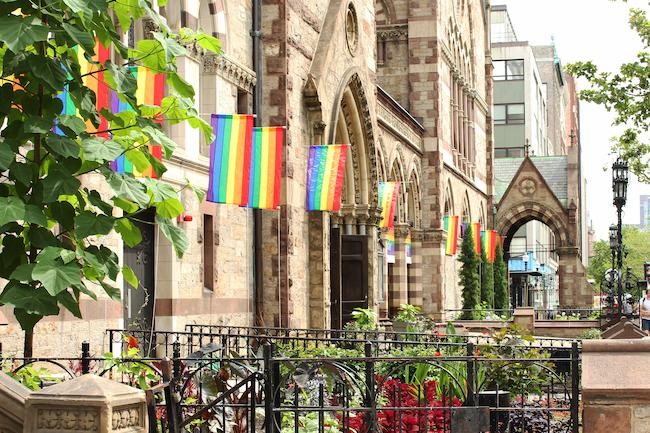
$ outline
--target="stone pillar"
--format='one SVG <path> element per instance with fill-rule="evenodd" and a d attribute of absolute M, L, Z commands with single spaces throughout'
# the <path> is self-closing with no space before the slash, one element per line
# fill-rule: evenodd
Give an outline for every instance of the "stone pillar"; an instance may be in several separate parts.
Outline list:
<path fill-rule="evenodd" d="M 535 322 L 535 315 L 533 307 L 525 307 L 523 308 L 516 308 L 513 315 L 513 323 L 527 330 L 532 334 L 534 334 Z"/>
<path fill-rule="evenodd" d="M 650 356 L 650 339 L 636 339 L 632 340 L 587 340 L 582 343 L 582 391 L 583 413 L 583 431 L 591 433 L 646 433 L 650 431 L 650 377 L 647 373 L 647 361 Z"/>
<path fill-rule="evenodd" d="M 422 276 L 422 255 L 421 251 L 422 239 L 422 234 L 420 230 L 411 230 L 412 250 L 411 263 L 408 270 L 408 300 L 409 304 L 420 307 L 424 306 L 423 305 Z"/>
<path fill-rule="evenodd" d="M 107 433 L 116 432 L 145 433 L 149 430 L 144 391 L 97 376 L 89 374 L 57 384 L 31 394 L 26 399 L 24 433 L 47 433 L 55 431 L 77 431 L 87 433 Z"/>
<path fill-rule="evenodd" d="M 559 281 L 559 303 L 561 307 L 570 307 L 589 308 L 593 307 L 594 301 L 594 293 L 593 289 L 586 279 L 586 271 L 579 257 L 577 247 L 562 247 L 557 249 L 559 257 L 559 265 L 558 269 Z"/>
<path fill-rule="evenodd" d="M 0 372 L 0 432 L 5 433 L 22 433 L 25 414 L 25 401 L 31 391 L 4 373 Z"/>
<path fill-rule="evenodd" d="M 423 229 L 422 234 L 421 251 L 422 265 L 423 312 L 435 320 L 442 320 L 444 313 L 445 295 L 444 272 L 445 256 L 444 247 L 446 236 L 443 229 Z"/>
<path fill-rule="evenodd" d="M 309 222 L 309 258 L 308 262 L 309 276 L 309 321 L 308 325 L 310 328 L 329 329 L 331 325 L 330 308 L 330 283 L 329 230 L 323 229 L 329 226 L 329 213 L 325 212 L 310 212 L 308 216 Z"/>
<path fill-rule="evenodd" d="M 393 266 L 393 272 L 389 296 L 389 317 L 394 317 L 398 310 L 400 305 L 408 303 L 408 279 L 406 257 L 406 238 L 408 234 L 408 225 L 404 224 L 396 224 L 394 228 L 395 240 L 395 262 Z"/>

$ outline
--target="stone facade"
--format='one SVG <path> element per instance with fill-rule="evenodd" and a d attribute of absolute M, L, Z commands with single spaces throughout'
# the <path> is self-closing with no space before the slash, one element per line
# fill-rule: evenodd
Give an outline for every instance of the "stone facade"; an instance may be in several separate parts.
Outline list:
<path fill-rule="evenodd" d="M 441 319 L 445 309 L 460 307 L 457 258 L 444 256 L 443 216 L 461 214 L 488 227 L 492 224 L 491 68 L 488 23 L 484 2 L 477 0 L 455 2 L 390 0 L 262 1 L 262 62 L 258 77 L 253 66 L 252 0 L 169 1 L 163 12 L 172 28 L 199 27 L 220 37 L 225 52 L 220 58 L 194 50 L 177 61 L 180 74 L 197 89 L 197 107 L 207 121 L 210 113 L 251 112 L 254 87 L 261 83 L 263 105 L 257 109 L 262 125 L 286 125 L 280 210 L 260 212 L 262 286 L 254 288 L 254 212 L 249 209 L 198 201 L 188 190 L 180 194 L 191 221 L 179 222 L 191 242 L 184 259 L 177 259 L 167 239 L 155 233 L 154 328 L 161 330 L 181 330 L 188 323 L 306 327 L 331 327 L 334 309 L 331 288 L 348 280 L 332 280 L 333 272 L 341 267 L 339 256 L 332 258 L 332 233 L 366 239 L 363 266 L 364 290 L 359 304 L 389 314 L 406 302 L 423 307 L 426 313 Z M 79 336 L 92 340 L 91 351 L 108 350 L 102 329 L 125 326 L 122 303 L 103 299 L 98 303 L 88 303 L 84 322 L 64 316 L 45 320 L 36 330 L 36 355 L 78 352 Z M 340 212 L 305 212 L 307 158 L 309 144 L 350 143 Z M 195 187 L 208 185 L 208 145 L 198 132 L 186 125 L 174 125 L 168 132 L 179 145 L 162 180 L 178 186 L 189 180 Z M 378 185 L 382 181 L 400 182 L 396 224 L 396 259 L 389 278 L 383 248 L 385 231 L 379 229 Z M 20 334 L 10 342 L 11 351 L 20 351 Z M 412 257 L 406 257 L 406 237 L 411 238 Z M 116 237 L 110 244 L 120 253 L 124 247 Z M 13 320 L 5 332 L 16 335 Z M 135 36 L 147 33 L 143 26 Z"/>

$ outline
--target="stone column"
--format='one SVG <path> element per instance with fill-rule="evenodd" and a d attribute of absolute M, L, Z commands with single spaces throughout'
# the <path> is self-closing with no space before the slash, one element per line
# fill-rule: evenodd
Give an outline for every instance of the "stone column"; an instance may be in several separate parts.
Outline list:
<path fill-rule="evenodd" d="M 588 308 L 593 306 L 594 302 L 593 296 L 594 296 L 593 288 L 588 283 L 586 279 L 586 271 L 578 255 L 578 247 L 561 247 L 557 249 L 559 260 L 558 274 L 559 278 L 559 304 L 563 307 L 575 307 Z"/>
<path fill-rule="evenodd" d="M 393 272 L 389 296 L 389 317 L 393 317 L 399 309 L 400 305 L 408 303 L 408 279 L 406 257 L 406 238 L 408 234 L 409 228 L 407 224 L 395 224 L 394 230 L 395 238 L 395 262 L 393 266 Z"/>
<path fill-rule="evenodd" d="M 583 342 L 582 351 L 582 391 L 583 413 L 583 431 L 591 433 L 646 433 L 650 431 L 650 377 L 647 373 L 647 361 L 650 356 L 650 339 L 635 339 L 633 340 L 588 340 Z"/>
<path fill-rule="evenodd" d="M 408 300 L 409 304 L 420 307 L 423 306 L 422 276 L 422 255 L 421 251 L 422 239 L 422 232 L 419 230 L 411 230 L 412 252 L 411 263 L 408 270 Z"/>

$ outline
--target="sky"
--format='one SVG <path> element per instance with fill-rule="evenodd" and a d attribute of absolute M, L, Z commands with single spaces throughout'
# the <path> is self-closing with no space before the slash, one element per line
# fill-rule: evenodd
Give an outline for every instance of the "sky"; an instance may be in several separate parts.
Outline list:
<path fill-rule="evenodd" d="M 613 72 L 623 63 L 633 61 L 642 47 L 641 41 L 628 24 L 628 8 L 635 7 L 650 11 L 647 0 L 614 1 L 610 0 L 494 0 L 492 4 L 506 4 L 518 40 L 527 41 L 533 45 L 549 45 L 553 36 L 562 64 L 591 60 L 602 70 Z M 616 157 L 610 154 L 610 138 L 618 133 L 611 125 L 614 116 L 600 106 L 580 101 L 580 118 L 583 173 L 587 180 L 587 207 L 597 239 L 606 239 L 609 225 L 616 222 L 616 211 L 612 203 L 611 166 Z M 650 185 L 641 183 L 631 174 L 628 189 L 628 200 L 623 212 L 623 224 L 639 224 L 639 194 L 650 194 Z M 586 82 L 578 81 L 579 89 L 588 87 Z"/>

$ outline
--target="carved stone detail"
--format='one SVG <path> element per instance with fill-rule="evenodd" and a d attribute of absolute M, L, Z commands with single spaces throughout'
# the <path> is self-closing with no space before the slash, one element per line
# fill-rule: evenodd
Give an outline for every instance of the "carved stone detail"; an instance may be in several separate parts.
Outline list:
<path fill-rule="evenodd" d="M 226 55 L 218 55 L 211 54 L 203 56 L 203 73 L 210 74 L 216 74 L 220 76 L 246 91 L 252 93 L 254 87 L 256 83 L 256 75 L 254 71 L 232 59 Z"/>
<path fill-rule="evenodd" d="M 402 120 L 398 118 L 395 114 L 382 104 L 377 104 L 377 114 L 378 120 L 414 147 L 421 151 L 423 146 L 423 139 L 417 132 L 412 129 Z"/>
<path fill-rule="evenodd" d="M 537 188 L 537 185 L 535 181 L 531 178 L 525 178 L 520 182 L 519 187 L 519 191 L 525 196 L 532 196 L 535 192 Z"/>
<path fill-rule="evenodd" d="M 133 407 L 118 408 L 113 410 L 112 419 L 112 429 L 115 431 L 132 427 L 138 427 L 143 425 L 140 413 L 138 407 L 132 406 Z"/>
<path fill-rule="evenodd" d="M 151 19 L 147 18 L 144 18 L 142 22 L 143 35 L 143 39 L 150 40 L 154 39 L 153 36 L 153 32 L 157 32 L 160 30 L 156 23 Z"/>
<path fill-rule="evenodd" d="M 37 416 L 37 429 L 76 431 L 82 432 L 86 431 L 95 432 L 99 427 L 100 417 L 98 411 L 94 409 L 39 409 Z"/>
<path fill-rule="evenodd" d="M 377 40 L 390 41 L 406 40 L 408 37 L 408 25 L 404 24 L 402 25 L 394 25 L 377 27 Z"/>
<path fill-rule="evenodd" d="M 351 55 L 355 55 L 358 44 L 359 36 L 358 27 L 358 23 L 356 11 L 352 3 L 350 3 L 347 10 L 345 28 L 347 45 Z"/>

